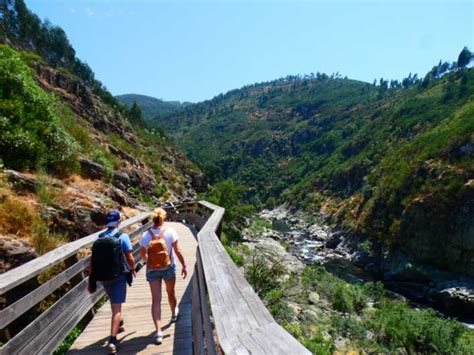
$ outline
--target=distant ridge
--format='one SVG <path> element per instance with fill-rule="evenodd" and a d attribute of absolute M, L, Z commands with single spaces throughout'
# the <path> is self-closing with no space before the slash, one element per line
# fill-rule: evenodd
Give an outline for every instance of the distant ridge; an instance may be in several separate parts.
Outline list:
<path fill-rule="evenodd" d="M 139 106 L 145 118 L 146 119 L 150 119 L 156 116 L 165 115 L 172 113 L 181 108 L 191 104 L 192 103 L 187 102 L 171 101 L 166 101 L 149 96 L 137 94 L 124 94 L 116 96 L 117 99 L 124 104 L 129 108 L 133 106 L 134 102 Z"/>

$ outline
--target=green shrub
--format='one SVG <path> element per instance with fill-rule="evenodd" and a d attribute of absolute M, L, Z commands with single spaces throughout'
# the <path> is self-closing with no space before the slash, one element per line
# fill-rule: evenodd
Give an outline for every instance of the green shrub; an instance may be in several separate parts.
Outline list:
<path fill-rule="evenodd" d="M 54 355 L 65 355 L 76 339 L 78 338 L 82 331 L 78 326 L 76 326 L 61 343 L 56 349 L 53 354 Z"/>
<path fill-rule="evenodd" d="M 355 301 L 350 289 L 348 285 L 338 285 L 335 291 L 334 295 L 334 299 L 332 305 L 336 310 L 343 312 L 347 312 L 351 313 L 355 311 Z"/>
<path fill-rule="evenodd" d="M 104 174 L 107 179 L 110 179 L 117 165 L 118 165 L 117 160 L 112 154 L 108 153 L 103 149 L 101 148 L 96 148 L 90 155 L 91 160 L 103 166 L 104 168 Z"/>
<path fill-rule="evenodd" d="M 319 355 L 329 355 L 334 354 L 336 348 L 332 339 L 326 339 L 320 334 L 319 334 L 311 338 L 303 338 L 299 341 L 309 350 L 314 354 Z"/>
<path fill-rule="evenodd" d="M 351 315 L 347 317 L 343 317 L 335 315 L 331 317 L 331 327 L 330 332 L 335 336 L 344 335 L 342 336 L 348 337 L 354 340 L 362 340 L 366 338 L 367 325 L 362 321 Z"/>
<path fill-rule="evenodd" d="M 428 353 L 459 353 L 463 345 L 462 340 L 467 330 L 463 325 L 457 322 L 444 319 L 439 317 L 431 310 L 419 310 L 410 308 L 406 303 L 398 301 L 386 301 L 381 306 L 381 308 L 376 310 L 371 319 L 369 325 L 376 336 L 378 341 L 384 344 L 388 348 L 392 350 L 402 348 L 411 353 L 417 352 Z"/>
<path fill-rule="evenodd" d="M 35 189 L 36 191 L 36 196 L 39 202 L 43 204 L 43 205 L 50 206 L 55 200 L 58 196 L 59 195 L 58 190 L 51 186 L 47 180 L 48 179 L 39 179 Z"/>
<path fill-rule="evenodd" d="M 232 249 L 232 247 L 225 245 L 224 247 L 227 252 L 235 264 L 240 267 L 241 266 L 243 266 L 244 262 L 243 258 Z"/>
<path fill-rule="evenodd" d="M 17 51 L 5 45 L 0 45 L 0 156 L 6 166 L 18 170 L 46 168 L 47 170 L 60 175 L 66 175 L 77 170 L 78 165 L 76 157 L 78 146 L 74 139 L 61 126 L 55 113 L 55 102 L 53 97 L 40 88 L 34 79 L 32 71 L 21 58 Z"/>
<path fill-rule="evenodd" d="M 272 229 L 272 224 L 266 220 L 257 217 L 252 219 L 250 224 L 249 229 L 253 232 L 260 234 L 266 230 L 264 229 Z"/>
<path fill-rule="evenodd" d="M 283 266 L 278 262 L 273 262 L 270 266 L 266 256 L 259 254 L 255 252 L 251 259 L 251 261 L 246 265 L 245 274 L 247 280 L 253 288 L 256 293 L 263 299 L 267 293 L 279 288 L 280 288 L 280 284 L 278 278 L 284 274 L 285 270 Z"/>
<path fill-rule="evenodd" d="M 293 309 L 289 306 L 288 302 L 283 300 L 284 294 L 281 289 L 279 290 L 273 290 L 266 295 L 266 301 L 269 305 L 268 306 L 269 311 L 277 322 L 285 324 L 294 320 L 295 316 Z"/>

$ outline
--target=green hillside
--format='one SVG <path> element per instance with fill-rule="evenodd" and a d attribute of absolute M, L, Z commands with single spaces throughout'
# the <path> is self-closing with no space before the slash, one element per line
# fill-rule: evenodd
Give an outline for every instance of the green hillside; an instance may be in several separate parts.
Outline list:
<path fill-rule="evenodd" d="M 321 210 L 335 217 L 339 223 L 378 238 L 389 246 L 405 238 L 418 237 L 428 232 L 441 243 L 449 241 L 449 235 L 463 228 L 468 229 L 473 186 L 474 168 L 474 68 L 448 70 L 448 63 L 441 63 L 431 70 L 423 80 L 410 76 L 399 83 L 382 80 L 376 85 L 323 74 L 304 77 L 289 77 L 271 82 L 252 85 L 185 108 L 173 114 L 154 121 L 175 135 L 176 143 L 181 145 L 192 160 L 201 165 L 213 179 L 231 178 L 247 187 L 247 198 L 259 207 L 284 202 L 313 211 Z M 419 259 L 474 275 L 474 269 L 450 264 L 440 248 L 435 254 L 414 252 L 415 242 L 406 247 Z M 459 208 L 467 209 L 467 216 L 456 224 L 453 213 Z M 438 206 L 430 210 L 424 203 Z M 420 217 L 419 208 L 427 213 Z M 436 221 L 436 228 L 430 223 Z"/>
<path fill-rule="evenodd" d="M 158 116 L 168 115 L 174 113 L 179 109 L 190 104 L 186 102 L 182 103 L 178 101 L 166 101 L 152 97 L 144 95 L 134 94 L 125 94 L 121 95 L 115 96 L 117 100 L 118 100 L 129 108 L 130 108 L 136 103 L 140 108 L 144 116 L 145 120 L 151 120 Z"/>

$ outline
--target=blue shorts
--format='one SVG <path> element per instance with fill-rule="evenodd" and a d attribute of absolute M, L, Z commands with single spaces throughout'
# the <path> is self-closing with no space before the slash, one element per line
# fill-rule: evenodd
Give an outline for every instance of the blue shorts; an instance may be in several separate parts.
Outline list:
<path fill-rule="evenodd" d="M 148 282 L 152 282 L 158 279 L 162 279 L 166 281 L 169 281 L 176 278 L 176 264 L 172 264 L 168 269 L 160 270 L 147 270 L 146 277 L 146 278 Z"/>
<path fill-rule="evenodd" d="M 117 279 L 112 281 L 102 282 L 102 284 L 109 299 L 111 304 L 118 304 L 125 303 L 126 299 L 127 279 L 127 273 L 122 273 Z"/>

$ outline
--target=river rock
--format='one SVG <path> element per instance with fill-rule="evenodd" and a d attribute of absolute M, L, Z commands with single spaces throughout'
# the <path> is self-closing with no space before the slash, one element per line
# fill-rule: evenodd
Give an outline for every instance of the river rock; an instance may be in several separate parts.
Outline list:
<path fill-rule="evenodd" d="M 439 306 L 444 312 L 456 315 L 462 319 L 470 321 L 474 321 L 474 285 L 465 283 L 453 286 L 441 287 L 444 285 L 440 285 L 439 289 L 430 292 L 430 297 L 435 300 L 435 302 L 439 303 Z"/>
<path fill-rule="evenodd" d="M 258 239 L 242 243 L 248 246 L 252 250 L 256 250 L 261 253 L 269 257 L 269 260 L 276 261 L 283 260 L 282 265 L 290 272 L 300 272 L 304 268 L 304 264 L 294 256 L 290 253 L 277 241 L 270 238 L 256 238 Z"/>
<path fill-rule="evenodd" d="M 311 237 L 312 238 L 321 241 L 323 241 L 327 240 L 328 236 L 328 234 L 326 230 L 322 228 L 319 224 L 316 224 L 312 225 L 308 228 L 308 232 Z"/>

